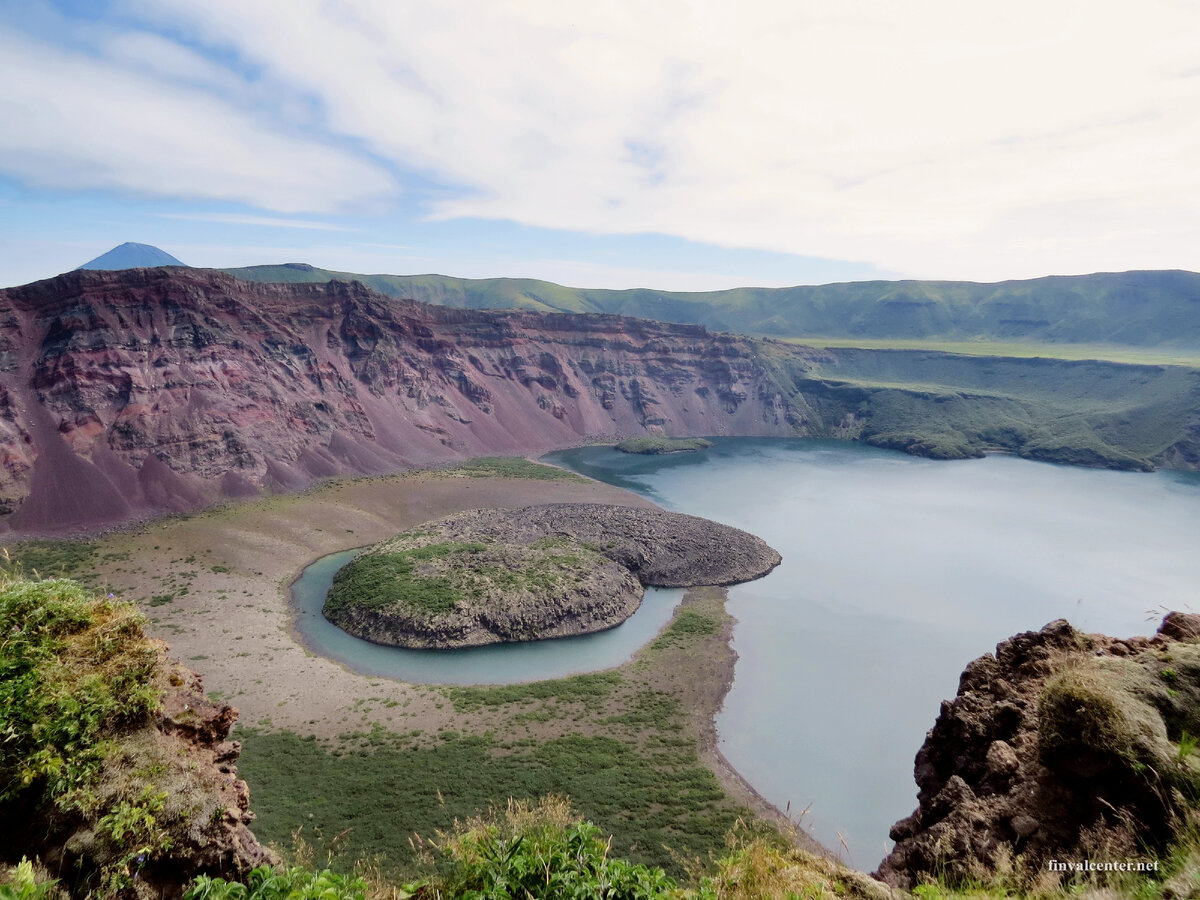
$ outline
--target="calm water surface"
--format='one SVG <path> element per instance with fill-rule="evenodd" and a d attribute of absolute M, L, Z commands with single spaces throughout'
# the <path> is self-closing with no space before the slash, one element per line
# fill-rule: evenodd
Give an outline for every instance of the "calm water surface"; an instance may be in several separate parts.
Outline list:
<path fill-rule="evenodd" d="M 958 462 L 929 461 L 849 443 L 730 437 L 702 453 L 658 457 L 629 455 L 598 446 L 553 454 L 547 460 L 644 494 L 670 509 L 704 516 L 754 532 L 780 551 L 784 563 L 764 579 L 730 589 L 729 610 L 738 620 L 733 643 L 739 655 L 734 684 L 717 722 L 723 752 L 748 781 L 778 807 L 809 811 L 803 821 L 824 844 L 838 850 L 845 841 L 851 863 L 872 868 L 888 848 L 887 829 L 915 808 L 913 759 L 944 698 L 953 697 L 963 665 L 1010 635 L 1064 616 L 1082 629 L 1124 636 L 1151 633 L 1165 608 L 1200 610 L 1200 477 L 1175 473 L 1136 474 L 1052 466 L 1001 456 Z"/>

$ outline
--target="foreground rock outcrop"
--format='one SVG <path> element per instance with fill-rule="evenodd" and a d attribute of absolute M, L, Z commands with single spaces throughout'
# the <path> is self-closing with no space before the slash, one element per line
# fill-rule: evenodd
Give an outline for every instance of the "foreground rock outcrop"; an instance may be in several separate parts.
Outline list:
<path fill-rule="evenodd" d="M 22 581 L 0 571 L 0 744 L 0 867 L 28 858 L 53 875 L 72 896 L 177 898 L 196 874 L 242 877 L 259 864 L 278 861 L 249 831 L 248 789 L 234 767 L 241 745 L 227 740 L 238 710 L 206 698 L 199 676 L 166 656 L 166 645 L 145 637 L 142 618 L 130 605 L 95 596 L 68 580 Z"/>
<path fill-rule="evenodd" d="M 170 846 L 159 858 L 146 860 L 137 873 L 132 892 L 141 898 L 176 897 L 198 873 L 243 879 L 253 867 L 280 862 L 275 853 L 261 845 L 249 827 L 255 817 L 249 807 L 250 789 L 238 776 L 236 762 L 241 750 L 240 742 L 229 740 L 230 731 L 239 716 L 237 708 L 208 699 L 200 676 L 165 655 L 165 644 L 160 665 L 165 672 L 167 685 L 159 714 L 146 727 L 123 737 L 118 752 L 107 763 L 97 792 L 100 797 L 126 789 L 123 781 L 131 778 L 153 784 L 163 795 L 163 807 L 157 814 L 160 829 L 170 838 Z M 93 829 L 86 828 L 70 835 L 61 847 L 61 861 L 81 860 L 92 864 L 109 862 Z M 155 774 L 149 778 L 144 767 L 149 762 Z M 44 860 L 52 860 L 54 854 L 41 853 Z"/>
<path fill-rule="evenodd" d="M 965 668 L 956 699 L 946 702 L 915 761 L 920 804 L 912 816 L 895 824 L 890 835 L 898 843 L 876 873 L 891 884 L 907 888 L 928 879 L 982 879 L 1000 872 L 1028 881 L 1054 875 L 1049 862 L 1148 862 L 1195 820 L 1200 791 L 1200 759 L 1193 753 L 1200 730 L 1200 615 L 1167 614 L 1155 638 L 1119 639 L 1077 632 L 1063 619 L 1006 641 Z"/>
<path fill-rule="evenodd" d="M 337 573 L 323 610 L 326 617 L 346 631 L 373 642 L 395 646 L 450 648 L 586 634 L 612 627 L 627 619 L 642 602 L 642 585 L 669 587 L 732 584 L 763 576 L 780 563 L 780 555 L 759 538 L 738 529 L 701 518 L 658 510 L 598 504 L 555 504 L 522 508 L 473 510 L 425 524 L 374 546 Z"/>

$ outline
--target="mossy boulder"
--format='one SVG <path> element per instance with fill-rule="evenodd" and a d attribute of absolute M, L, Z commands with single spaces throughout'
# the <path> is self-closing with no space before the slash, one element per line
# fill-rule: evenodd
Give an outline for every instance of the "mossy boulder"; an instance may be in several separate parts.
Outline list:
<path fill-rule="evenodd" d="M 1134 661 L 1114 659 L 1088 661 L 1049 680 L 1042 692 L 1038 708 L 1039 757 L 1049 768 L 1066 769 L 1088 777 L 1109 768 L 1134 771 L 1147 766 L 1161 768 L 1173 754 L 1165 723 L 1157 710 L 1142 698 L 1148 688 L 1146 671 Z"/>

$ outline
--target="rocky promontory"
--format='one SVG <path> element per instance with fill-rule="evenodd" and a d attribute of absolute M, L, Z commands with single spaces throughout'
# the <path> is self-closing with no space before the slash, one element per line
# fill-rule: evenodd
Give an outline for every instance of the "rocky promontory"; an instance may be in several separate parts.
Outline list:
<path fill-rule="evenodd" d="M 92 596 L 78 584 L 62 579 L 23 582 L 0 572 L 0 671 L 4 697 L 0 728 L 0 870 L 29 858 L 69 896 L 168 900 L 179 897 L 197 874 L 243 879 L 254 867 L 279 861 L 250 831 L 249 789 L 236 773 L 241 744 L 227 739 L 239 711 L 205 695 L 200 677 L 166 655 L 167 645 L 145 637 L 142 618 L 131 605 Z M 16 893 L 0 884 L 0 896 L 59 896 L 55 893 Z"/>
<path fill-rule="evenodd" d="M 324 605 L 324 616 L 347 632 L 380 644 L 419 648 L 448 648 L 533 640 L 590 633 L 619 625 L 640 606 L 643 585 L 666 587 L 733 584 L 762 576 L 778 565 L 781 557 L 762 540 L 744 531 L 696 517 L 658 510 L 599 504 L 556 504 L 512 509 L 475 509 L 408 530 L 367 550 L 338 573 Z"/>
<path fill-rule="evenodd" d="M 876 873 L 894 886 L 908 888 L 929 880 L 974 881 L 1000 875 L 1026 886 L 1070 877 L 1076 864 L 1151 865 L 1194 822 L 1200 793 L 1200 760 L 1195 753 L 1200 732 L 1200 616 L 1168 613 L 1154 638 L 1118 639 L 1078 632 L 1065 619 L 1011 638 L 965 668 L 956 699 L 946 702 L 916 759 L 918 810 L 892 827 L 891 836 L 898 843 Z M 1194 896 L 1200 884 L 1191 884 L 1174 896 Z"/>

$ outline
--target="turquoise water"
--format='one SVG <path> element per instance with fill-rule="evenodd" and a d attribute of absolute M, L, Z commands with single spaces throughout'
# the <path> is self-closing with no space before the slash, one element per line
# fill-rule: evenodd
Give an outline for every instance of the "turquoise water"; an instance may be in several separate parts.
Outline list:
<path fill-rule="evenodd" d="M 635 651 L 653 638 L 670 619 L 684 592 L 680 589 L 647 589 L 641 607 L 620 626 L 596 634 L 528 643 L 450 650 L 414 650 L 382 646 L 354 637 L 328 622 L 319 612 L 336 571 L 346 564 L 359 550 L 351 550 L 326 556 L 307 567 L 292 586 L 296 630 L 307 649 L 337 660 L 360 674 L 388 677 L 410 682 L 444 684 L 490 684 L 534 681 L 614 667 L 630 659 Z"/>
<path fill-rule="evenodd" d="M 931 461 L 845 442 L 728 438 L 703 453 L 652 457 L 593 447 L 552 454 L 547 460 L 646 495 L 669 509 L 711 518 L 751 531 L 782 552 L 784 563 L 764 579 L 730 589 L 729 611 L 738 619 L 733 644 L 739 655 L 733 687 L 717 720 L 722 750 L 737 770 L 776 806 L 789 808 L 818 839 L 860 867 L 873 868 L 889 847 L 888 828 L 915 808 L 913 757 L 936 718 L 941 700 L 954 696 L 962 667 L 1006 637 L 1063 616 L 1084 629 L 1124 636 L 1152 633 L 1165 608 L 1200 609 L 1200 477 L 1175 473 L 1137 474 L 1046 465 L 1003 456 L 952 462 Z"/>

